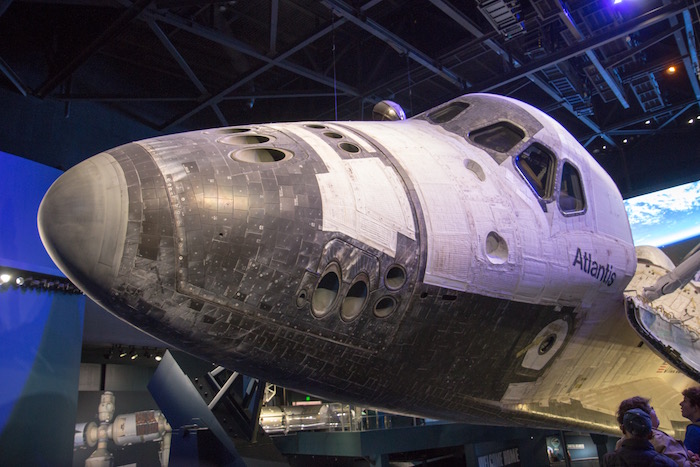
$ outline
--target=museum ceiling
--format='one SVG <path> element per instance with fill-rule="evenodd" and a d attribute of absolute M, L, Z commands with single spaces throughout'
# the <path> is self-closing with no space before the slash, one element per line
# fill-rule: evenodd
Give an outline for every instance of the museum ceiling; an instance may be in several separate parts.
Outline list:
<path fill-rule="evenodd" d="M 5 91 L 47 105 L 62 104 L 69 115 L 71 105 L 98 105 L 160 133 L 255 122 L 302 120 L 370 120 L 373 105 L 384 98 L 396 101 L 411 116 L 467 92 L 491 92 L 512 96 L 539 107 L 561 122 L 594 156 L 612 176 L 626 197 L 699 178 L 700 88 L 695 32 L 698 26 L 698 7 L 694 1 L 652 0 L 548 0 L 496 1 L 422 0 L 400 1 L 285 0 L 208 2 L 181 0 L 98 0 L 6 1 L 0 1 L 0 85 Z"/>

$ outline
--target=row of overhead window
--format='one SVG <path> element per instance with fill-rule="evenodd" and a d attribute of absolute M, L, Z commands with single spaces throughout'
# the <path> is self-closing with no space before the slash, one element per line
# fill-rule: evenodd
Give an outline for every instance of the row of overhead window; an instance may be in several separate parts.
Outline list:
<path fill-rule="evenodd" d="M 586 205 L 582 181 L 579 172 L 575 166 L 568 161 L 562 161 L 558 185 L 557 182 L 557 158 L 550 149 L 535 141 L 513 157 L 516 167 L 537 197 L 544 202 L 550 202 L 556 200 L 561 211 L 568 215 L 584 213 Z M 509 121 L 501 121 L 470 131 L 466 136 L 469 141 L 485 149 L 490 153 L 497 152 L 499 157 L 494 157 L 499 163 L 506 158 L 502 157 L 508 153 L 525 138 L 525 132 L 519 127 Z M 444 124 L 454 119 L 469 107 L 469 103 L 456 101 L 427 115 L 428 120 L 437 124 Z"/>

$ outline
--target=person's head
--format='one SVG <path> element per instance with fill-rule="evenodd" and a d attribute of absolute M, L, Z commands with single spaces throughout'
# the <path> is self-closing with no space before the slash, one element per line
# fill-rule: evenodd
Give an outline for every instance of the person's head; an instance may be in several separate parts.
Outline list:
<path fill-rule="evenodd" d="M 682 416 L 694 422 L 700 418 L 700 386 L 696 386 L 685 389 L 682 393 L 684 397 L 680 404 Z"/>
<path fill-rule="evenodd" d="M 645 411 L 649 416 L 652 423 L 652 427 L 657 428 L 659 425 L 659 421 L 654 409 L 650 404 L 650 399 L 639 396 L 634 396 L 634 397 L 626 399 L 621 402 L 617 412 L 617 420 L 620 426 L 622 426 L 624 414 L 631 409 L 636 408 Z"/>
<path fill-rule="evenodd" d="M 623 416 L 622 431 L 627 438 L 633 438 L 650 439 L 652 436 L 652 423 L 649 414 L 640 408 L 634 408 L 627 411 Z"/>

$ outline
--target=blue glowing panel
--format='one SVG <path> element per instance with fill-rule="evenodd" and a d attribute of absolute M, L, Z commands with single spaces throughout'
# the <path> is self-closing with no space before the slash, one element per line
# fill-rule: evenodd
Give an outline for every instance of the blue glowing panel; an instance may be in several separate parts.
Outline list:
<path fill-rule="evenodd" d="M 700 235 L 700 181 L 690 183 L 625 200 L 625 205 L 630 222 L 635 245 L 650 245 L 660 247 L 679 242 Z"/>
<path fill-rule="evenodd" d="M 52 183 L 61 175 L 62 171 L 0 151 L 0 226 L 0 266 L 10 267 L 59 276 L 64 276 L 54 264 L 42 244 L 38 232 L 36 219 L 39 205 L 44 195 Z"/>
<path fill-rule="evenodd" d="M 0 291 L 0 354 L 4 355 L 0 362 L 0 377 L 3 383 L 0 389 L 0 465 L 6 460 L 15 465 L 70 465 L 72 457 L 72 442 L 75 424 L 81 350 L 82 325 L 85 296 L 9 287 Z"/>

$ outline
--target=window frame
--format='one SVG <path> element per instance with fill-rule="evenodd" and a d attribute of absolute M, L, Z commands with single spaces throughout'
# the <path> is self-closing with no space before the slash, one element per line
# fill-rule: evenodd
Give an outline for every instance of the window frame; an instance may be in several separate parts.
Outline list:
<path fill-rule="evenodd" d="M 523 128 L 508 120 L 498 120 L 496 121 L 467 132 L 465 139 L 475 146 L 482 148 L 488 152 L 492 151 L 499 154 L 508 154 L 525 141 L 527 137 L 527 133 Z M 504 151 L 499 150 L 491 145 L 483 144 L 483 142 L 478 141 L 477 138 L 482 136 L 488 132 L 501 127 L 506 128 L 518 137 L 518 140 L 512 144 Z"/>
<path fill-rule="evenodd" d="M 533 141 L 515 155 L 513 157 L 513 163 L 516 169 L 538 200 L 547 203 L 555 202 L 555 197 L 558 167 L 560 162 L 555 152 L 548 147 L 536 141 Z M 519 158 L 531 148 L 536 147 L 539 151 L 548 155 L 550 159 L 550 163 L 548 167 L 548 172 L 544 180 L 543 195 L 538 192 L 525 171 L 529 170 L 531 172 L 530 176 L 534 179 L 539 180 L 537 176 L 529 165 L 527 170 L 522 168 L 519 162 Z"/>
<path fill-rule="evenodd" d="M 560 176 L 558 177 L 558 181 L 556 189 L 557 196 L 556 197 L 556 203 L 559 210 L 564 216 L 568 217 L 586 214 L 588 205 L 586 193 L 581 172 L 575 164 L 571 161 L 563 158 L 560 162 L 562 168 Z M 580 209 L 570 210 L 564 210 L 561 205 L 562 185 L 564 181 L 564 172 L 568 164 L 578 177 L 578 186 L 580 191 L 582 206 Z M 575 196 L 572 196 L 573 199 L 579 199 Z"/>

